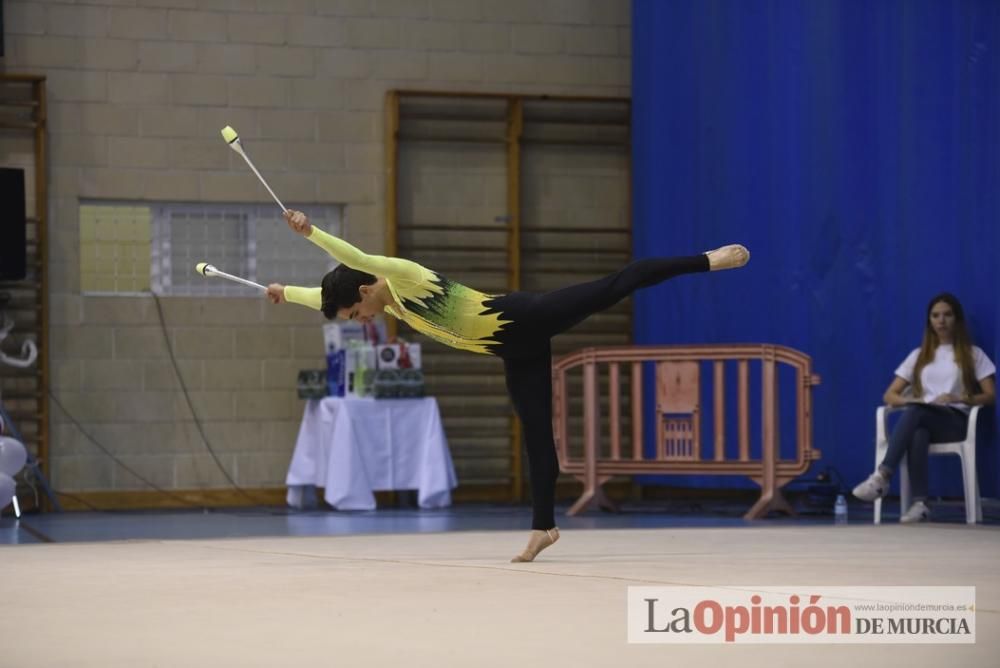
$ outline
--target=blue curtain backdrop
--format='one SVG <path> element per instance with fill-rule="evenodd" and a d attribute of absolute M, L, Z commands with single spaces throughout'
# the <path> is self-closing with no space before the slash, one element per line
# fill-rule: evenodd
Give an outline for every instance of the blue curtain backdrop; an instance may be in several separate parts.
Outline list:
<path fill-rule="evenodd" d="M 953 291 L 964 303 L 976 341 L 996 363 L 1000 350 L 1000 319 L 997 260 L 1000 253 L 1000 2 L 962 0 L 799 1 L 633 0 L 634 256 L 689 254 L 732 242 L 746 243 L 753 255 L 749 267 L 738 271 L 682 278 L 640 293 L 635 298 L 636 343 L 767 342 L 788 345 L 810 354 L 823 381 L 814 391 L 814 442 L 824 456 L 812 471 L 832 464 L 852 485 L 874 468 L 874 411 L 898 364 L 920 341 L 928 298 L 941 291 Z M 986 447 L 978 449 L 983 494 L 997 495 L 999 476 L 993 409 L 989 410 Z M 931 494 L 961 495 L 958 464 L 934 459 Z"/>

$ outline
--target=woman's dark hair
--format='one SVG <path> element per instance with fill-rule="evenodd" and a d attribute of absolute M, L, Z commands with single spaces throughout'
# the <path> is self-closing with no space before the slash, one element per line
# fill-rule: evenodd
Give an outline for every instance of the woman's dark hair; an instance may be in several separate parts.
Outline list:
<path fill-rule="evenodd" d="M 322 281 L 322 310 L 324 317 L 330 320 L 336 319 L 338 311 L 343 308 L 349 308 L 360 301 L 360 294 L 359 289 L 361 285 L 370 285 L 376 282 L 376 277 L 369 273 L 357 270 L 341 264 L 325 275 Z"/>
<path fill-rule="evenodd" d="M 969 394 L 975 394 L 977 383 L 975 376 L 972 350 L 973 342 L 967 326 L 962 305 L 956 297 L 949 293 L 942 293 L 933 297 L 928 304 L 926 313 L 923 340 L 915 365 L 913 375 L 914 394 L 922 397 L 923 391 L 920 375 L 924 367 L 934 359 L 936 349 L 940 343 L 938 337 L 931 324 L 930 315 L 935 305 L 942 302 L 951 307 L 954 317 L 953 342 L 955 360 L 962 372 L 964 386 Z"/>

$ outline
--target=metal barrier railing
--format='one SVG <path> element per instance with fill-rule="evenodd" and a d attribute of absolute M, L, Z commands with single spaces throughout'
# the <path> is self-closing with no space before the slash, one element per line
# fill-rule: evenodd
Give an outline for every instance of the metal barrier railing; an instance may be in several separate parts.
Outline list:
<path fill-rule="evenodd" d="M 553 428 L 562 471 L 583 481 L 584 493 L 568 512 L 572 516 L 594 505 L 615 508 L 601 488 L 612 476 L 650 474 L 744 475 L 761 486 L 761 496 L 744 517 L 748 519 L 760 518 L 775 509 L 794 514 L 780 490 L 788 482 L 805 472 L 822 453 L 812 447 L 812 387 L 821 381 L 812 371 L 810 356 L 785 346 L 765 344 L 737 344 L 729 345 L 641 346 L 587 348 L 557 359 L 553 365 Z M 796 458 L 780 458 L 777 364 L 788 364 L 795 372 Z M 657 384 L 657 432 L 655 456 L 645 456 L 643 448 L 643 363 L 655 363 Z M 583 457 L 573 457 L 570 447 L 567 372 L 582 366 L 583 380 Z M 705 362 L 713 364 L 713 447 L 710 459 L 701 455 L 700 367 Z M 737 368 L 737 407 L 738 454 L 726 458 L 725 363 L 734 360 Z M 761 362 L 761 457 L 751 458 L 750 435 L 750 361 Z M 621 365 L 630 368 L 631 453 L 623 453 L 621 433 Z M 599 447 L 602 415 L 598 380 L 602 366 L 607 366 L 608 449 Z"/>

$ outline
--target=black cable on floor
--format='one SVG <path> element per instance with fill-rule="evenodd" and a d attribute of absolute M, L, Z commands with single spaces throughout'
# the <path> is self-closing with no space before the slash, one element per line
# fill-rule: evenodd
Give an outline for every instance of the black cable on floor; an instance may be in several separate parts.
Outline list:
<path fill-rule="evenodd" d="M 159 296 L 154 291 L 152 295 L 155 302 L 161 328 L 169 357 L 195 425 L 206 448 L 220 471 L 232 487 L 249 501 L 256 505 L 260 502 L 242 488 L 232 477 L 226 469 L 217 455 L 209 440 L 201 422 L 196 412 L 171 344 Z"/>
<path fill-rule="evenodd" d="M 125 470 L 151 488 L 178 502 L 187 507 L 201 508 L 199 504 L 194 504 L 170 491 L 160 487 L 142 476 L 126 464 L 106 448 L 84 428 L 82 424 L 68 411 L 51 389 L 47 387 L 46 390 L 48 395 L 56 405 L 87 440 Z M 96 510 L 101 510 L 77 497 L 83 504 Z M 63 492 L 56 493 L 72 498 L 72 496 Z"/>

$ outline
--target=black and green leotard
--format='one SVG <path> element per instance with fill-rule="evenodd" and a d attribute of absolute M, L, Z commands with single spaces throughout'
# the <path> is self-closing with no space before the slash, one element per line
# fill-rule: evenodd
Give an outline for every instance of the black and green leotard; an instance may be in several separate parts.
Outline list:
<path fill-rule="evenodd" d="M 340 262 L 352 268 L 385 278 L 388 287 L 398 306 L 389 306 L 386 310 L 418 331 L 449 346 L 478 353 L 492 353 L 501 342 L 495 337 L 509 320 L 503 319 L 500 313 L 487 305 L 497 298 L 459 284 L 410 260 L 365 254 L 354 246 L 315 227 L 308 238 Z M 319 310 L 322 302 L 320 288 L 306 288 L 287 286 L 285 292 L 286 300 Z"/>

